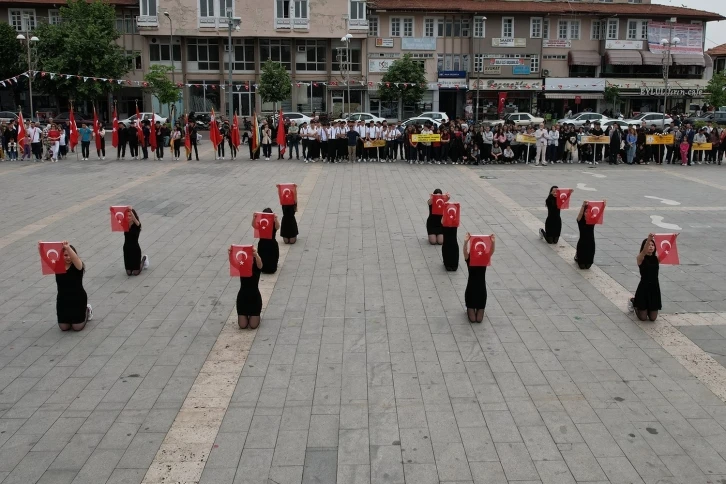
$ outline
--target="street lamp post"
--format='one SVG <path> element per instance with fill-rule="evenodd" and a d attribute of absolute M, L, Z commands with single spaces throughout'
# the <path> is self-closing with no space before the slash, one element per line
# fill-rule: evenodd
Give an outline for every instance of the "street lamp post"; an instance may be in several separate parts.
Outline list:
<path fill-rule="evenodd" d="M 28 79 L 29 85 L 29 98 L 30 116 L 32 122 L 33 116 L 32 84 L 34 75 L 34 71 L 31 64 L 31 42 L 38 42 L 39 38 L 35 36 L 30 36 L 29 29 L 29 19 L 30 18 L 26 17 L 26 31 L 27 37 L 22 34 L 18 34 L 15 39 L 22 41 L 26 41 L 27 47 L 27 61 L 29 73 Z"/>
<path fill-rule="evenodd" d="M 346 43 L 346 80 L 347 90 L 348 106 L 347 113 L 349 117 L 350 113 L 351 104 L 350 85 L 351 59 L 350 58 L 350 42 L 352 38 L 352 34 L 348 33 L 340 40 Z"/>
<path fill-rule="evenodd" d="M 665 122 L 667 107 L 667 102 L 669 86 L 669 67 L 671 60 L 671 51 L 672 47 L 680 43 L 680 39 L 677 37 L 673 37 L 673 26 L 677 19 L 674 17 L 669 19 L 670 28 L 669 29 L 669 39 L 661 39 L 661 44 L 665 49 L 663 53 L 663 67 L 664 89 L 663 118 L 663 123 L 662 130 L 665 132 L 666 123 Z"/>
<path fill-rule="evenodd" d="M 174 44 L 173 39 L 173 22 L 168 11 L 164 11 L 164 16 L 169 20 L 170 24 L 170 55 L 172 66 L 172 81 L 176 86 L 175 71 L 175 64 L 173 48 Z M 172 127 L 175 120 L 171 119 Z M 169 116 L 171 117 L 171 112 Z"/>
<path fill-rule="evenodd" d="M 233 54 L 232 33 L 233 27 L 236 31 L 240 30 L 241 19 L 233 16 L 232 8 L 227 8 L 226 13 L 227 13 L 228 31 L 228 85 L 227 89 L 228 97 L 228 111 L 227 115 L 230 120 L 233 115 L 233 91 L 232 86 L 233 64 Z"/>
<path fill-rule="evenodd" d="M 480 91 L 481 76 L 482 74 L 484 64 L 483 62 L 483 58 L 480 58 L 480 65 L 477 74 L 476 96 L 475 117 L 475 124 L 478 124 L 479 111 Z M 474 64 L 476 67 L 476 56 L 481 54 L 481 42 L 484 32 L 484 23 L 487 18 L 485 17 L 480 17 L 474 16 L 474 32 L 476 36 L 477 24 L 477 19 L 481 22 L 481 26 L 480 35 L 478 35 L 477 47 L 474 59 Z"/>

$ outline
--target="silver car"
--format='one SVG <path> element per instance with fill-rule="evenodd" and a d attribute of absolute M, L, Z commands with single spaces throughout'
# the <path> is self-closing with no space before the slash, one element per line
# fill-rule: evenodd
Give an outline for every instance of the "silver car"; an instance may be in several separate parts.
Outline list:
<path fill-rule="evenodd" d="M 671 117 L 665 114 L 665 124 L 664 121 L 664 117 L 663 113 L 646 112 L 640 114 L 632 119 L 626 121 L 630 124 L 634 124 L 638 127 L 642 126 L 643 121 L 649 129 L 653 124 L 658 128 L 663 128 L 664 124 L 669 127 L 673 121 Z"/>
<path fill-rule="evenodd" d="M 564 118 L 557 121 L 557 124 L 564 125 L 570 125 L 574 126 L 579 127 L 591 124 L 597 121 L 597 122 L 604 123 L 611 119 L 599 113 L 589 112 L 584 112 L 576 115 L 571 118 Z"/>

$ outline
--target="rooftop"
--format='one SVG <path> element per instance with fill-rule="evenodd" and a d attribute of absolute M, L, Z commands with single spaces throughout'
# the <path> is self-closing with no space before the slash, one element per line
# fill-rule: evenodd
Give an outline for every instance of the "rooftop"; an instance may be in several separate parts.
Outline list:
<path fill-rule="evenodd" d="M 695 19 L 711 21 L 726 20 L 721 14 L 688 8 L 649 4 L 607 3 L 554 2 L 550 1 L 506 1 L 496 0 L 492 1 L 470 0 L 370 0 L 369 5 L 375 10 L 444 12 L 489 13 L 515 13 L 520 12 L 562 15 L 583 14 L 608 16 L 619 15 L 635 15 L 656 17 L 664 17 L 673 16 L 681 18 Z"/>
<path fill-rule="evenodd" d="M 726 56 L 726 44 L 722 44 L 720 45 L 712 48 L 706 51 L 706 55 L 707 54 L 713 58 L 713 57 L 718 56 Z"/>

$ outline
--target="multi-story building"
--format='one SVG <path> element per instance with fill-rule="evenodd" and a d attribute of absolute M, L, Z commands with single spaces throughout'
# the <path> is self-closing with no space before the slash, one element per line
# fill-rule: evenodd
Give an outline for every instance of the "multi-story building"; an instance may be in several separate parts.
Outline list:
<path fill-rule="evenodd" d="M 711 57 L 713 64 L 713 72 L 723 73 L 726 69 L 726 44 L 722 44 L 706 51 L 706 54 Z"/>

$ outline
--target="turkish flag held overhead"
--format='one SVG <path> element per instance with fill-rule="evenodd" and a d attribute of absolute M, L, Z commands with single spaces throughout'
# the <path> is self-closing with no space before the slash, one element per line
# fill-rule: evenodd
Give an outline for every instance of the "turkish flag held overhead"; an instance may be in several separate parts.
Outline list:
<path fill-rule="evenodd" d="M 113 119 L 112 145 L 114 148 L 118 147 L 118 140 L 119 124 L 116 106 L 114 104 Z"/>
<path fill-rule="evenodd" d="M 679 256 L 676 242 L 678 233 L 672 233 L 668 234 L 654 234 L 654 241 L 656 250 L 660 264 L 673 265 L 679 265 Z"/>
<path fill-rule="evenodd" d="M 229 253 L 230 273 L 230 277 L 251 277 L 253 271 L 252 266 L 255 262 L 253 254 L 253 245 L 232 245 Z"/>
<path fill-rule="evenodd" d="M 284 206 L 295 205 L 297 198 L 296 190 L 297 186 L 293 183 L 283 183 L 277 185 L 280 204 Z"/>
<path fill-rule="evenodd" d="M 18 129 L 17 142 L 18 152 L 23 152 L 26 139 L 26 133 L 24 121 L 21 110 L 18 113 Z M 32 114 L 31 117 L 32 120 Z"/>
<path fill-rule="evenodd" d="M 254 237 L 262 239 L 272 239 L 275 224 L 274 217 L 274 213 L 258 212 L 254 212 Z"/>
<path fill-rule="evenodd" d="M 39 242 L 38 246 L 41 261 L 42 275 L 62 274 L 66 273 L 63 247 L 62 242 Z"/>
<path fill-rule="evenodd" d="M 469 242 L 470 245 L 469 250 L 469 264 L 472 266 L 491 266 L 491 252 L 492 242 L 491 235 L 471 235 Z"/>
<path fill-rule="evenodd" d="M 459 227 L 460 223 L 460 204 L 457 202 L 446 202 L 444 208 L 444 213 L 442 217 L 442 227 Z"/>
<path fill-rule="evenodd" d="M 111 218 L 111 230 L 114 232 L 127 232 L 129 229 L 129 219 L 128 215 L 129 207 L 127 206 L 110 206 Z"/>
<path fill-rule="evenodd" d="M 69 114 L 69 144 L 72 151 L 78 145 L 79 138 L 79 133 L 74 114 L 73 107 L 71 106 Z"/>
<path fill-rule="evenodd" d="M 432 215 L 443 215 L 444 211 L 444 207 L 448 198 L 442 194 L 432 194 L 431 197 L 432 201 L 431 205 L 432 209 Z"/>
<path fill-rule="evenodd" d="M 557 204 L 557 208 L 562 210 L 563 209 L 569 209 L 570 198 L 572 193 L 573 193 L 573 189 L 567 188 L 558 188 L 556 192 Z"/>
<path fill-rule="evenodd" d="M 603 224 L 603 219 L 605 207 L 605 201 L 588 201 L 586 210 L 585 215 L 586 223 L 590 225 L 599 224 Z"/>

